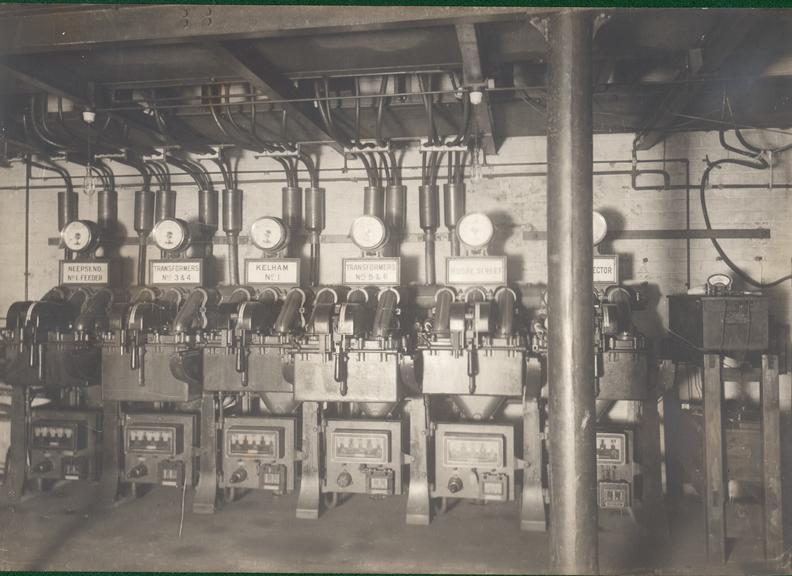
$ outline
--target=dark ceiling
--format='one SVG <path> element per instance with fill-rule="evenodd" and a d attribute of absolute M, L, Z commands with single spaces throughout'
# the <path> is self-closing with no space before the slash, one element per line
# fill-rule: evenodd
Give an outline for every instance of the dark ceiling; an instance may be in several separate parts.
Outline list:
<path fill-rule="evenodd" d="M 545 41 L 540 24 L 553 9 L 517 8 L 238 6 L 130 5 L 0 5 L 0 116 L 12 149 L 42 148 L 41 138 L 21 121 L 24 111 L 45 107 L 34 95 L 47 93 L 75 102 L 75 113 L 67 104 L 60 118 L 50 98 L 48 131 L 59 136 L 91 137 L 93 129 L 83 125 L 79 110 L 89 106 L 108 118 L 107 136 L 142 146 L 182 143 L 240 143 L 219 128 L 209 112 L 209 85 L 223 93 L 228 84 L 257 100 L 256 116 L 243 96 L 223 112 L 236 115 L 243 129 L 253 125 L 264 134 L 283 136 L 283 109 L 287 110 L 286 139 L 321 143 L 330 139 L 312 101 L 317 80 L 322 88 L 326 78 L 337 124 L 365 139 L 375 136 L 378 98 L 362 98 L 356 129 L 354 95 L 358 83 L 361 95 L 377 96 L 382 73 L 390 75 L 388 94 L 402 94 L 385 101 L 381 134 L 390 139 L 423 137 L 426 133 L 426 115 L 415 74 L 431 74 L 440 133 L 457 132 L 461 106 L 449 83 L 449 71 L 467 89 L 484 82 L 486 99 L 475 111 L 475 127 L 491 152 L 509 136 L 544 134 L 545 128 Z M 723 125 L 786 127 L 792 123 L 792 41 L 792 12 L 783 10 L 713 9 L 610 9 L 597 12 L 593 45 L 595 92 L 594 115 L 596 132 L 637 132 L 643 149 L 651 147 L 672 131 L 716 128 Z M 151 120 L 152 105 L 167 119 L 167 129 Z"/>

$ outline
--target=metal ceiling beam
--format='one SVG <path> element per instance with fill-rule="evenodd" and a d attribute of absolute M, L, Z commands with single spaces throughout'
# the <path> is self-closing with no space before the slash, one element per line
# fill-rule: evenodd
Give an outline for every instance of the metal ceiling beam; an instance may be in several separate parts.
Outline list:
<path fill-rule="evenodd" d="M 293 82 L 278 72 L 273 65 L 260 55 L 249 42 L 214 42 L 208 44 L 212 49 L 213 53 L 224 61 L 229 71 L 239 76 L 268 98 L 282 100 L 303 98 L 303 94 L 299 93 Z M 278 105 L 287 111 L 288 122 L 298 124 L 302 130 L 320 139 L 333 139 L 327 133 L 317 110 L 308 102 L 284 103 Z M 343 146 L 334 143 L 333 148 L 343 155 Z"/>
<path fill-rule="evenodd" d="M 64 98 L 83 108 L 94 108 L 102 102 L 98 101 L 104 95 L 95 84 L 81 82 L 77 76 L 62 69 L 56 70 L 50 67 L 43 67 L 37 62 L 25 57 L 7 57 L 0 60 L 0 71 L 12 77 L 36 90 Z M 146 134 L 161 143 L 165 143 L 164 137 L 157 128 L 154 120 L 140 112 L 135 111 L 107 112 L 110 117 L 126 124 L 130 127 Z"/>
<path fill-rule="evenodd" d="M 475 24 L 469 23 L 455 24 L 456 32 L 463 64 L 463 86 L 485 89 L 486 81 L 483 70 L 481 48 Z M 490 154 L 496 154 L 504 139 L 496 134 L 493 128 L 492 111 L 489 96 L 484 89 L 484 100 L 473 109 L 477 125 L 484 134 L 483 142 L 484 150 Z"/>
<path fill-rule="evenodd" d="M 112 44 L 161 43 L 260 38 L 304 34 L 424 26 L 448 25 L 463 22 L 484 22 L 524 18 L 528 16 L 553 12 L 558 9 L 522 7 L 476 7 L 368 6 L 364 7 L 300 6 L 182 5 L 94 5 L 83 10 L 0 14 L 0 54 L 13 54 L 85 49 Z"/>
<path fill-rule="evenodd" d="M 636 138 L 636 147 L 640 150 L 647 150 L 663 140 L 677 119 L 677 114 L 682 113 L 695 100 L 702 90 L 702 83 L 685 83 L 689 81 L 707 75 L 717 73 L 720 67 L 745 39 L 764 20 L 764 15 L 759 11 L 741 11 L 740 15 L 732 15 L 705 37 L 701 48 L 689 51 L 687 64 L 678 74 L 676 81 L 681 83 L 672 87 L 660 107 L 653 108 L 643 124 L 644 128 Z"/>

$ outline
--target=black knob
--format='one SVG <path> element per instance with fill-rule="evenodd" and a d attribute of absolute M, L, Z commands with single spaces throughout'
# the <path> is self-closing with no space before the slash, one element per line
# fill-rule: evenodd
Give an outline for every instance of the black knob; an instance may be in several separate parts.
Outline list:
<path fill-rule="evenodd" d="M 346 488 L 352 484 L 352 475 L 348 472 L 344 471 L 338 476 L 337 481 L 338 486 L 342 488 Z"/>
<path fill-rule="evenodd" d="M 231 474 L 230 479 L 231 483 L 235 484 L 243 482 L 247 479 L 248 475 L 246 469 L 243 467 L 239 467 Z"/>
<path fill-rule="evenodd" d="M 128 475 L 131 478 L 140 478 L 146 476 L 148 472 L 147 468 L 145 464 L 141 463 L 131 469 Z"/>
<path fill-rule="evenodd" d="M 448 486 L 448 490 L 453 494 L 460 492 L 463 488 L 463 483 L 461 479 L 457 476 L 453 476 L 449 479 Z"/>
<path fill-rule="evenodd" d="M 33 469 L 33 473 L 46 473 L 52 471 L 53 465 L 50 460 L 43 460 L 37 464 Z"/>

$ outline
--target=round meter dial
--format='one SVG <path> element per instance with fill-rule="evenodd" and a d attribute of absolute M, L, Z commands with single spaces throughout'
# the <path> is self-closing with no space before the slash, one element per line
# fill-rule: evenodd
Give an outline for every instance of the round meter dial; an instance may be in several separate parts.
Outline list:
<path fill-rule="evenodd" d="M 707 285 L 710 290 L 721 290 L 730 291 L 733 281 L 733 279 L 729 275 L 721 273 L 717 273 L 709 276 L 707 280 Z"/>
<path fill-rule="evenodd" d="M 603 241 L 607 233 L 607 222 L 604 216 L 599 211 L 593 211 L 593 245 L 596 246 Z"/>
<path fill-rule="evenodd" d="M 76 220 L 69 223 L 62 229 L 61 236 L 64 244 L 66 248 L 74 252 L 85 252 L 94 247 L 98 239 L 98 233 L 96 227 L 93 222 Z"/>
<path fill-rule="evenodd" d="M 377 217 L 369 215 L 357 217 L 353 223 L 350 234 L 353 241 L 361 250 L 372 251 L 382 247 L 387 241 L 388 236 L 386 227 L 383 221 Z"/>
<path fill-rule="evenodd" d="M 159 221 L 155 226 L 152 232 L 153 239 L 158 248 L 165 251 L 178 251 L 186 248 L 189 242 L 189 230 L 186 223 L 177 219 L 170 218 Z"/>
<path fill-rule="evenodd" d="M 288 238 L 286 227 L 280 219 L 273 217 L 261 217 L 252 224 L 250 231 L 250 238 L 252 243 L 260 249 L 266 252 L 276 252 L 285 246 Z"/>
<path fill-rule="evenodd" d="M 481 213 L 470 213 L 461 218 L 457 226 L 457 230 L 460 241 L 467 247 L 471 249 L 478 250 L 485 248 L 491 241 L 494 235 L 494 226 L 491 219 L 485 214 Z"/>

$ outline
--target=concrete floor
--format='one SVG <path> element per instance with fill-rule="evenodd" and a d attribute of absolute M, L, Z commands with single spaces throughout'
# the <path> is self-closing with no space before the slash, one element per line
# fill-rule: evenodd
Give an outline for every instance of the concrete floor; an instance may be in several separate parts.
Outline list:
<path fill-rule="evenodd" d="M 37 495 L 15 507 L 0 510 L 0 570 L 135 571 L 377 572 L 468 573 L 547 573 L 550 542 L 547 535 L 519 532 L 517 503 L 480 505 L 461 503 L 426 527 L 404 525 L 405 497 L 374 500 L 358 495 L 324 514 L 317 522 L 295 519 L 296 495 L 277 497 L 261 492 L 250 493 L 211 516 L 193 515 L 190 510 L 191 492 L 187 491 L 182 538 L 178 538 L 182 493 L 175 489 L 157 488 L 135 501 L 129 501 L 107 511 L 91 506 L 96 485 L 68 482 L 45 494 Z M 700 506 L 692 504 L 672 524 L 669 537 L 646 544 L 630 517 L 600 514 L 600 565 L 602 573 L 628 574 L 755 574 L 766 571 L 759 561 L 762 546 L 754 540 L 740 541 L 726 566 L 706 566 L 703 525 Z"/>

